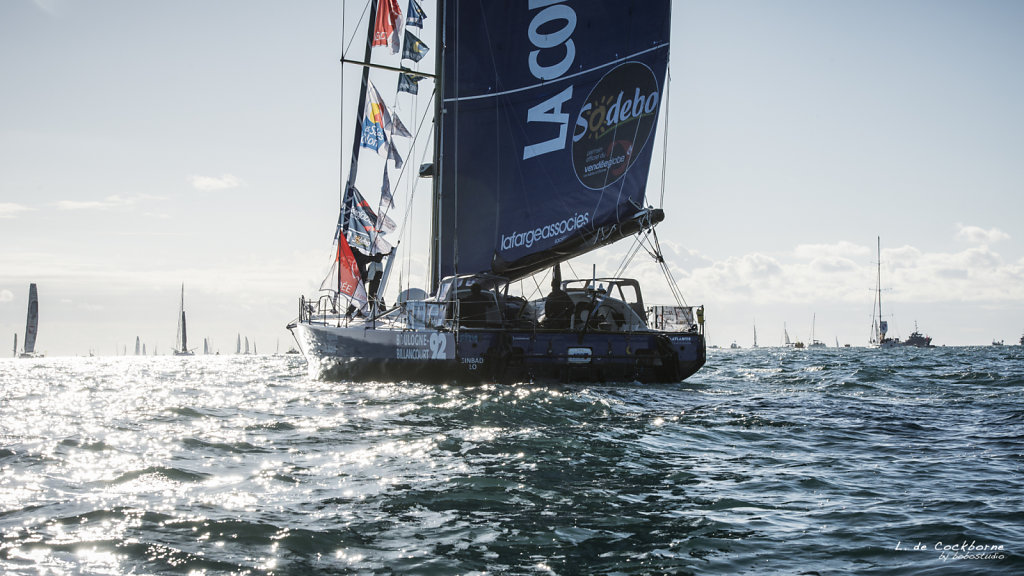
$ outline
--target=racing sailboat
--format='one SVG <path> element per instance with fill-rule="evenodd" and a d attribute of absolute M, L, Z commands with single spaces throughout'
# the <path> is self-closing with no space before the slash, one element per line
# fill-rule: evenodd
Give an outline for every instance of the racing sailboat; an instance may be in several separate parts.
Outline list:
<path fill-rule="evenodd" d="M 19 357 L 22 358 L 41 358 L 43 355 L 35 351 L 38 330 L 39 318 L 39 304 L 38 300 L 37 287 L 35 283 L 30 284 L 25 334 L 24 341 L 24 347 Z"/>
<path fill-rule="evenodd" d="M 437 14 L 429 15 L 413 0 L 404 16 L 396 0 L 372 0 L 363 60 L 342 60 L 359 68 L 361 75 L 352 159 L 342 191 L 332 270 L 318 298 L 299 298 L 299 315 L 288 327 L 315 375 L 357 381 L 611 381 L 678 382 L 697 372 L 706 361 L 703 307 L 686 305 L 662 256 L 654 226 L 666 218 L 663 210 L 647 204 L 646 191 L 665 85 L 670 33 L 671 0 L 595 0 L 575 6 L 567 2 L 471 2 L 440 0 Z M 397 249 L 384 236 L 395 229 L 389 171 L 402 169 L 400 139 L 416 138 L 397 117 L 398 105 L 388 106 L 375 86 L 396 85 L 395 97 L 428 92 L 418 83 L 432 79 L 432 161 L 420 167 L 419 175 L 432 181 L 428 279 L 422 287 L 403 289 L 390 307 L 384 297 Z M 619 275 L 562 279 L 561 264 L 596 249 L 624 240 L 635 242 L 626 261 L 644 248 L 664 273 L 675 304 L 648 307 L 637 280 Z M 356 185 L 361 153 L 370 150 L 385 159 L 376 211 Z M 433 70 L 419 70 L 419 62 L 431 48 L 411 30 L 432 17 L 436 22 Z M 401 44 L 401 63 L 381 63 L 372 50 L 396 53 Z M 552 289 L 542 298 L 527 291 L 546 285 Z"/>
<path fill-rule="evenodd" d="M 186 318 L 183 301 L 183 285 L 182 283 L 180 305 L 178 319 L 178 327 L 175 347 L 173 350 L 173 355 L 178 356 L 192 356 L 193 352 L 188 348 L 187 339 L 187 335 Z"/>

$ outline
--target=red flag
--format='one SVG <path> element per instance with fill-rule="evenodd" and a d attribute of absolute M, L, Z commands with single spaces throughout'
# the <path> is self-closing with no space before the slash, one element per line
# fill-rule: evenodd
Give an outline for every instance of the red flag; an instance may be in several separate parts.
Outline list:
<path fill-rule="evenodd" d="M 344 234 L 339 234 L 337 259 L 338 273 L 338 291 L 347 296 L 361 310 L 365 312 L 367 301 L 367 296 L 355 258 L 347 241 Z"/>
<path fill-rule="evenodd" d="M 397 0 L 380 0 L 376 16 L 373 41 L 371 46 L 391 46 L 391 50 L 392 54 L 397 54 L 399 50 L 399 33 L 402 25 L 401 18 L 402 14 Z"/>

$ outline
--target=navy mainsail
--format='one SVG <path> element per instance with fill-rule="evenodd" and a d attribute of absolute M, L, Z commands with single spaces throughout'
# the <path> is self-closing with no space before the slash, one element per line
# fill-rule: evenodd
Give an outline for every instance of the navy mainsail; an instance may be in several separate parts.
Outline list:
<path fill-rule="evenodd" d="M 642 210 L 669 51 L 671 0 L 640 0 L 608 2 L 497 2 L 445 0 L 442 130 L 438 145 L 439 183 L 434 282 L 451 274 L 495 273 L 515 280 L 633 233 L 660 220 L 662 212 Z"/>

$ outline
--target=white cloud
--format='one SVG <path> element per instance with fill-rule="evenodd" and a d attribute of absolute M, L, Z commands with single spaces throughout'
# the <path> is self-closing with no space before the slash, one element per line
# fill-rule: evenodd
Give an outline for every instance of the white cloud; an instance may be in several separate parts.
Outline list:
<path fill-rule="evenodd" d="M 847 241 L 842 241 L 835 244 L 808 244 L 798 245 L 794 250 L 794 255 L 801 258 L 814 259 L 819 258 L 834 259 L 838 258 L 849 259 L 860 261 L 869 255 L 873 256 L 874 252 L 867 247 L 858 245 Z"/>
<path fill-rule="evenodd" d="M 0 203 L 0 218 L 13 218 L 23 212 L 30 211 L 33 209 L 26 206 L 13 203 Z"/>
<path fill-rule="evenodd" d="M 868 300 L 876 282 L 877 267 L 874 246 L 839 243 L 834 245 L 801 245 L 788 252 L 769 255 L 753 253 L 711 262 L 698 255 L 690 258 L 694 266 L 677 268 L 673 261 L 674 272 L 685 295 L 698 300 L 760 305 L 813 303 L 856 305 Z M 882 286 L 889 302 L 935 303 L 996 302 L 1024 302 L 1024 261 L 1008 262 L 985 244 L 952 253 L 924 252 L 911 245 L 882 251 Z M 631 270 L 627 274 L 643 281 L 645 291 L 657 292 L 657 277 L 641 278 Z"/>
<path fill-rule="evenodd" d="M 857 264 L 853 261 L 847 258 L 839 257 L 820 257 L 811 261 L 810 266 L 812 270 L 823 274 L 838 273 L 852 271 L 857 269 Z"/>
<path fill-rule="evenodd" d="M 137 202 L 139 198 L 125 198 L 115 195 L 99 201 L 85 201 L 67 200 L 59 201 L 55 203 L 58 209 L 63 210 L 106 210 L 134 206 Z"/>
<path fill-rule="evenodd" d="M 3 289 L 5 290 L 0 290 L 0 302 L 9 302 L 13 301 L 14 295 L 10 290 Z"/>
<path fill-rule="evenodd" d="M 966 226 L 962 224 L 958 224 L 958 231 L 955 237 L 960 240 L 975 244 L 992 244 L 1004 240 L 1010 239 L 1010 235 L 997 228 L 993 228 L 986 230 L 977 226 Z"/>
<path fill-rule="evenodd" d="M 190 184 L 196 189 L 202 191 L 211 191 L 224 190 L 243 186 L 244 182 L 239 178 L 230 174 L 225 174 L 218 177 L 195 175 L 189 178 Z"/>

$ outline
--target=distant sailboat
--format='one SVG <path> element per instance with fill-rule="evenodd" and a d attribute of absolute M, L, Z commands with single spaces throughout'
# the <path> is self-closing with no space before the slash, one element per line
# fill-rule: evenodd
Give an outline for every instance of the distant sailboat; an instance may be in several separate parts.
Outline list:
<path fill-rule="evenodd" d="M 175 350 L 173 350 L 173 354 L 177 356 L 192 356 L 193 352 L 188 349 L 187 342 L 186 316 L 185 314 L 183 300 L 183 285 L 182 283 L 181 294 L 181 299 L 179 313 L 178 331 Z"/>
<path fill-rule="evenodd" d="M 141 349 L 141 342 L 139 337 L 137 336 L 135 345 L 135 349 L 134 353 L 136 356 L 140 355 Z"/>
<path fill-rule="evenodd" d="M 752 348 L 756 348 L 758 347 L 757 340 L 756 321 L 753 325 L 753 341 Z"/>
<path fill-rule="evenodd" d="M 877 318 L 872 313 L 872 322 L 871 335 L 869 339 L 869 347 L 884 348 L 890 348 L 899 346 L 899 342 L 898 338 L 887 338 L 886 336 L 888 329 L 887 321 L 882 321 L 880 272 L 881 268 L 880 263 L 880 236 L 877 239 L 877 254 L 878 258 L 877 267 L 876 294 L 874 305 L 877 314 Z"/>
<path fill-rule="evenodd" d="M 204 344 L 203 351 L 204 355 L 209 355 L 210 353 L 209 343 L 207 338 L 204 338 Z"/>
<path fill-rule="evenodd" d="M 810 348 L 824 348 L 827 346 L 822 342 L 815 339 L 815 333 L 816 313 L 812 317 L 812 329 L 811 334 L 812 336 L 810 344 L 807 346 Z"/>
<path fill-rule="evenodd" d="M 240 334 L 238 334 L 236 344 L 236 354 L 241 354 L 241 338 Z"/>
<path fill-rule="evenodd" d="M 785 347 L 790 348 L 801 349 L 805 348 L 805 344 L 798 339 L 795 341 L 791 341 L 786 326 L 784 322 L 784 339 Z"/>
<path fill-rule="evenodd" d="M 18 336 L 16 332 L 14 335 L 14 341 L 13 356 L 17 358 L 18 352 Z"/>
<path fill-rule="evenodd" d="M 244 352 L 246 355 L 250 354 L 250 350 L 248 337 L 245 337 L 245 341 Z"/>
<path fill-rule="evenodd" d="M 888 348 L 907 346 L 926 348 L 933 347 L 931 343 L 931 337 L 922 334 L 918 331 L 916 320 L 914 332 L 903 343 L 897 338 L 888 338 L 886 335 L 888 327 L 886 321 L 882 320 L 881 303 L 880 266 L 880 236 L 878 242 L 878 273 L 877 278 L 875 308 L 878 314 L 877 319 L 872 314 L 872 330 L 869 342 L 869 347 Z"/>
<path fill-rule="evenodd" d="M 791 341 L 789 336 L 787 327 L 784 322 L 784 343 L 785 347 L 789 348 L 802 349 L 806 346 L 798 339 L 795 341 Z"/>
<path fill-rule="evenodd" d="M 20 358 L 36 358 L 43 356 L 35 352 L 35 348 L 38 330 L 39 316 L 39 307 L 38 302 L 37 287 L 35 283 L 30 283 L 29 298 L 23 351 L 20 355 Z"/>

